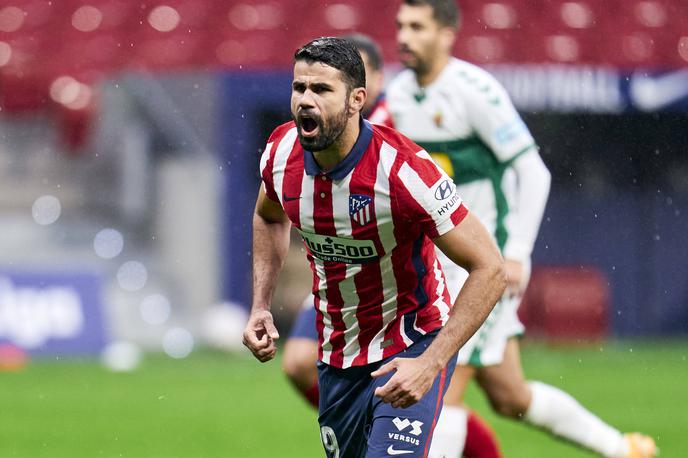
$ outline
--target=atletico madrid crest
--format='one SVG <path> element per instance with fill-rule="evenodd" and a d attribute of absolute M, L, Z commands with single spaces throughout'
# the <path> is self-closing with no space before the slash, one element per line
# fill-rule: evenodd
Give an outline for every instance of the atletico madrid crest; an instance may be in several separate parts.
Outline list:
<path fill-rule="evenodd" d="M 349 200 L 349 212 L 352 219 L 360 225 L 363 226 L 372 220 L 372 210 L 371 208 L 372 198 L 365 195 L 350 195 Z"/>

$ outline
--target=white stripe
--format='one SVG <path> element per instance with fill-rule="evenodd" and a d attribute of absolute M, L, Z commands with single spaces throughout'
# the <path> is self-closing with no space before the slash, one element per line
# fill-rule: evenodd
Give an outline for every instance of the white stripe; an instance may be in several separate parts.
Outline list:
<path fill-rule="evenodd" d="M 280 142 L 276 149 L 272 172 L 274 188 L 277 195 L 280 201 L 284 206 L 283 197 L 283 183 L 287 160 L 294 146 L 295 141 L 297 137 L 297 129 L 294 127 L 288 131 Z"/>
<path fill-rule="evenodd" d="M 400 168 L 398 175 L 404 185 L 410 194 L 414 199 L 434 221 L 436 229 L 439 234 L 444 234 L 454 227 L 451 217 L 452 212 L 447 212 L 443 215 L 439 215 L 431 205 L 436 206 L 439 201 L 430 203 L 423 200 L 423 197 L 427 196 L 430 189 L 424 182 L 415 170 L 405 162 Z M 447 175 L 443 174 L 438 181 L 449 179 Z M 455 208 L 461 205 L 461 200 L 455 204 Z"/>
<path fill-rule="evenodd" d="M 323 331 L 323 341 L 321 346 L 322 350 L 322 362 L 329 364 L 331 360 L 332 350 L 331 337 L 333 329 L 331 317 L 327 310 L 328 303 L 326 295 L 326 281 L 323 262 L 315 258 L 314 262 L 316 273 L 319 279 L 318 284 L 318 295 L 320 299 L 318 310 L 322 313 L 324 326 Z"/>
<path fill-rule="evenodd" d="M 301 192 L 301 198 L 299 202 L 299 211 L 300 226 L 302 230 L 313 233 L 315 232 L 314 223 L 314 200 L 317 196 L 314 196 L 314 177 L 307 175 L 304 170 L 302 177 Z"/>
<path fill-rule="evenodd" d="M 265 168 L 270 155 L 274 142 L 269 142 L 266 146 L 265 150 L 261 156 L 260 163 L 260 172 L 262 178 L 262 176 Z"/>
<path fill-rule="evenodd" d="M 383 143 L 380 152 L 380 159 L 377 166 L 376 182 L 374 187 L 375 201 L 375 210 L 378 235 L 381 241 L 385 254 L 380 260 L 383 299 L 382 306 L 382 329 L 371 341 L 368 348 L 368 363 L 382 360 L 383 352 L 382 346 L 387 328 L 397 315 L 398 295 L 397 285 L 392 262 L 391 254 L 396 244 L 391 207 L 389 177 L 398 152 L 387 143 Z M 404 334 L 402 328 L 402 336 L 407 344 L 413 343 Z"/>
<path fill-rule="evenodd" d="M 345 327 L 344 339 L 345 343 L 343 351 L 343 368 L 350 367 L 353 360 L 360 352 L 358 337 L 360 329 L 356 313 L 360 301 L 354 281 L 354 276 L 362 270 L 362 266 L 358 264 L 348 264 L 346 268 L 345 277 L 338 285 L 343 302 L 342 317 Z M 332 199 L 335 231 L 338 237 L 352 237 L 351 217 L 349 211 L 350 184 L 352 173 L 345 178 L 338 182 L 332 182 Z"/>
<path fill-rule="evenodd" d="M 449 317 L 450 307 L 444 300 L 444 294 L 446 287 L 441 268 L 440 267 L 438 259 L 435 259 L 433 266 L 433 270 L 435 277 L 437 281 L 437 289 L 436 287 L 437 298 L 432 305 L 438 308 L 441 317 L 442 325 L 445 325 Z"/>
<path fill-rule="evenodd" d="M 405 331 L 405 317 L 402 317 L 399 326 L 400 334 L 403 340 L 407 347 L 414 343 L 413 340 L 408 337 Z M 414 326 L 415 328 L 415 323 Z"/>
<path fill-rule="evenodd" d="M 427 334 L 427 332 L 425 331 L 417 325 L 418 318 L 418 314 L 416 314 L 415 317 L 413 325 L 414 329 L 418 332 L 423 335 Z"/>

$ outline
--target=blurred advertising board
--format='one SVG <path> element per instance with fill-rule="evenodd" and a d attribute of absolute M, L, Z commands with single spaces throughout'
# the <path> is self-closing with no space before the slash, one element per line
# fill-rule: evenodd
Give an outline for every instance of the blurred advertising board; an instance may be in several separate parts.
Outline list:
<path fill-rule="evenodd" d="M 17 346 L 34 355 L 86 355 L 99 353 L 104 346 L 105 336 L 103 313 L 102 278 L 94 272 L 82 271 L 8 271 L 0 270 L 0 343 L 9 343 Z"/>
<path fill-rule="evenodd" d="M 518 109 L 522 110 L 566 112 L 615 113 L 624 112 L 688 111 L 688 69 L 675 70 L 663 72 L 638 70 L 626 71 L 616 69 L 612 67 L 571 65 L 500 65 L 485 66 L 506 88 Z"/>

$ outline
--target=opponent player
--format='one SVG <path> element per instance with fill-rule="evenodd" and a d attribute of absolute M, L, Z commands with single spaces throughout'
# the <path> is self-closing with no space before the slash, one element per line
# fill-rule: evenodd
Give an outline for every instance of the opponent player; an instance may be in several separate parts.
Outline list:
<path fill-rule="evenodd" d="M 648 457 L 654 455 L 656 448 L 651 438 L 637 434 L 623 435 L 588 411 L 569 395 L 558 389 L 540 382 L 526 382 L 520 362 L 517 336 L 524 330 L 515 313 L 529 277 L 530 256 L 539 227 L 549 190 L 550 174 L 540 158 L 533 138 L 515 110 L 506 92 L 493 77 L 481 69 L 451 56 L 457 26 L 458 10 L 454 0 L 404 0 L 397 14 L 397 38 L 402 61 L 408 69 L 400 74 L 388 87 L 388 102 L 397 128 L 427 150 L 454 180 L 467 205 L 491 231 L 505 258 L 508 278 L 507 293 L 497 305 L 482 327 L 460 351 L 457 368 L 445 400 L 445 407 L 435 433 L 431 456 L 455 458 L 460 456 L 462 445 L 456 438 L 465 425 L 461 404 L 465 386 L 474 375 L 497 412 L 541 428 L 606 457 Z M 464 277 L 460 269 L 442 257 L 442 262 L 452 294 L 457 294 Z"/>
<path fill-rule="evenodd" d="M 302 236 L 313 272 L 319 343 L 320 425 L 324 447 L 329 457 L 385 457 L 399 454 L 425 458 L 445 389 L 445 380 L 452 375 L 456 352 L 478 328 L 504 290 L 506 282 L 501 256 L 483 225 L 464 208 L 453 183 L 424 151 L 394 130 L 365 122 L 360 114 L 366 98 L 365 73 L 360 54 L 350 42 L 335 38 L 320 38 L 296 51 L 291 105 L 294 121 L 281 126 L 272 133 L 260 163 L 263 181 L 254 216 L 254 295 L 252 312 L 244 334 L 244 343 L 262 363 L 275 357 L 278 334 L 269 311 L 271 299 L 289 244 L 289 233 L 292 223 Z M 451 306 L 433 243 L 470 274 L 455 303 L 461 313 L 450 314 Z"/>
<path fill-rule="evenodd" d="M 317 408 L 319 399 L 316 362 L 317 358 L 317 344 L 316 311 L 313 305 L 313 298 L 309 295 L 296 319 L 285 344 L 282 358 L 283 370 L 296 389 L 303 395 L 310 404 Z M 367 96 L 362 115 L 372 123 L 393 127 L 392 118 L 387 106 L 384 91 L 383 57 L 378 45 L 370 37 L 360 34 L 355 34 L 342 37 L 355 45 L 361 55 L 365 67 Z M 468 416 L 465 440 L 469 458 L 495 458 L 500 456 L 497 440 L 491 428 L 473 411 L 468 411 Z"/>

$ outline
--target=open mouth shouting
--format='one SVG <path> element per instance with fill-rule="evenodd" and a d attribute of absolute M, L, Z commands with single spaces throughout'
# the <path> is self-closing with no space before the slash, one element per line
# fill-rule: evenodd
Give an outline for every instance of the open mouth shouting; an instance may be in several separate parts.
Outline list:
<path fill-rule="evenodd" d="M 298 115 L 298 122 L 302 136 L 308 138 L 314 138 L 319 133 L 320 127 L 319 129 L 320 124 L 317 118 L 311 114 L 307 113 L 303 113 Z"/>

